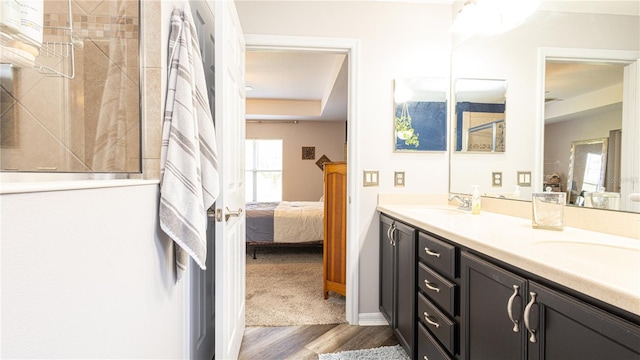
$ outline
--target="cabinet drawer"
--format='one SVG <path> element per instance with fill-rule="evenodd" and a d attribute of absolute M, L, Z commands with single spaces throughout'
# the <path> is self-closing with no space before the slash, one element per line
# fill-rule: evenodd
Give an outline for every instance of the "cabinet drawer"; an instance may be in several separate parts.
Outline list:
<path fill-rule="evenodd" d="M 434 271 L 430 269 L 422 263 L 419 263 L 418 278 L 417 277 L 419 287 L 433 302 L 450 315 L 455 315 L 455 301 L 456 285 L 444 278 Z"/>
<path fill-rule="evenodd" d="M 422 294 L 418 292 L 418 317 L 428 330 L 438 339 L 445 349 L 454 354 L 455 346 L 455 339 L 456 323 L 450 319 L 440 311 Z"/>
<path fill-rule="evenodd" d="M 455 278 L 456 273 L 455 268 L 455 247 L 424 233 L 420 232 L 419 235 L 419 242 L 418 253 L 420 260 L 443 275 L 451 279 Z"/>
<path fill-rule="evenodd" d="M 418 323 L 418 353 L 417 360 L 452 360 L 448 353 L 446 352 L 426 329 L 422 323 Z"/>

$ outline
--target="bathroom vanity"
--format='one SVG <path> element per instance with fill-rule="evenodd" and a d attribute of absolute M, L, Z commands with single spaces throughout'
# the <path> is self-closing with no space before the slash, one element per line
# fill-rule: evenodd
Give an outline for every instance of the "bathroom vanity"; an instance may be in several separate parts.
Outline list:
<path fill-rule="evenodd" d="M 532 229 L 530 220 L 487 212 L 475 215 L 452 206 L 378 205 L 380 216 L 380 309 L 394 330 L 400 342 L 412 359 L 640 359 L 640 240 L 569 228 L 559 231 Z"/>

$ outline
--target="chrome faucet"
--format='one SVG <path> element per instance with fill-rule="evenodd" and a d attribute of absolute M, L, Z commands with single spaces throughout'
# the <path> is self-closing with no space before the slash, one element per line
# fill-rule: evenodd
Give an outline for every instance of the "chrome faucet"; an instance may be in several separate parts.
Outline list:
<path fill-rule="evenodd" d="M 450 195 L 448 198 L 449 202 L 455 199 L 458 202 L 459 206 L 458 208 L 464 210 L 470 211 L 471 209 L 471 199 L 457 195 Z"/>

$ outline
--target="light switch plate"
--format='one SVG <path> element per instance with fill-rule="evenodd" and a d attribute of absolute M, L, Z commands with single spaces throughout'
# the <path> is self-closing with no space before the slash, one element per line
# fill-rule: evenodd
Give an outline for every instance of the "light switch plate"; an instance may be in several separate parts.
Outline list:
<path fill-rule="evenodd" d="M 367 187 L 378 186 L 379 184 L 379 171 L 370 171 L 364 170 L 363 175 L 363 186 Z"/>
<path fill-rule="evenodd" d="M 502 180 L 503 180 L 502 176 L 502 172 L 492 172 L 492 186 L 495 187 L 502 187 Z"/>
<path fill-rule="evenodd" d="M 398 171 L 394 172 L 394 186 L 397 187 L 404 187 L 405 183 L 405 172 L 396 172 Z"/>
<path fill-rule="evenodd" d="M 531 172 L 529 171 L 518 171 L 517 174 L 517 185 L 524 187 L 531 187 Z"/>

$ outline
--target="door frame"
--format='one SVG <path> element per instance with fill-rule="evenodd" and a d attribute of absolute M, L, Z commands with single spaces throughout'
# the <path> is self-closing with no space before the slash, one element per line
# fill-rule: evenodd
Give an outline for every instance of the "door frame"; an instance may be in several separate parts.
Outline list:
<path fill-rule="evenodd" d="M 246 51 L 267 50 L 286 50 L 316 52 L 326 52 L 346 54 L 348 59 L 348 91 L 347 128 L 348 132 L 347 141 L 347 174 L 347 206 L 347 251 L 346 264 L 347 268 L 346 299 L 346 320 L 350 325 L 358 324 L 359 312 L 359 241 L 358 237 L 359 223 L 359 192 L 357 179 L 358 163 L 358 134 L 356 130 L 359 124 L 358 103 L 358 97 L 360 42 L 356 39 L 288 36 L 245 34 Z"/>

